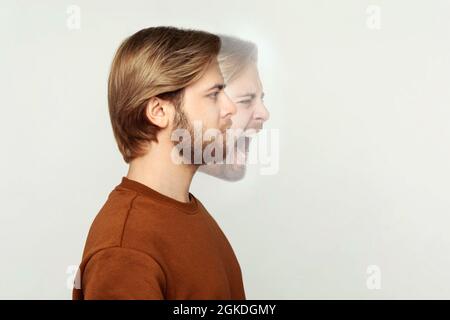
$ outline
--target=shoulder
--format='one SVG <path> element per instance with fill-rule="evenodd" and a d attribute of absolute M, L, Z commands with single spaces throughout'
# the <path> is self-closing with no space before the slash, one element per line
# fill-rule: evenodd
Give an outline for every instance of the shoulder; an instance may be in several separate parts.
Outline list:
<path fill-rule="evenodd" d="M 83 254 L 83 259 L 88 257 L 105 248 L 122 247 L 132 248 L 138 246 L 139 242 L 148 241 L 150 237 L 157 233 L 156 226 L 152 221 L 157 213 L 157 208 L 147 201 L 137 192 L 130 190 L 115 188 L 109 195 L 106 201 L 94 219 L 89 230 Z"/>

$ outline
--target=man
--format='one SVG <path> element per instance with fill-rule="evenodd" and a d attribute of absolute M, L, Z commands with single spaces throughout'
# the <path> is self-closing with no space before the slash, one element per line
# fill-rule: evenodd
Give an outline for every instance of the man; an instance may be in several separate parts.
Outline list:
<path fill-rule="evenodd" d="M 226 84 L 225 92 L 236 106 L 237 112 L 231 117 L 232 121 L 231 130 L 237 138 L 234 144 L 228 146 L 234 150 L 228 150 L 229 156 L 224 163 L 218 163 L 203 165 L 199 168 L 199 171 L 225 180 L 232 181 L 240 180 L 245 176 L 249 146 L 253 135 L 263 128 L 263 123 L 269 119 L 269 113 L 264 104 L 263 100 L 264 96 L 263 87 L 259 76 L 257 64 L 258 58 L 257 46 L 254 43 L 231 36 L 221 35 L 221 47 L 218 59 L 219 65 Z"/>
<path fill-rule="evenodd" d="M 189 192 L 190 183 L 199 165 L 207 163 L 205 156 L 226 158 L 226 151 L 221 150 L 226 143 L 225 130 L 231 126 L 231 117 L 237 109 L 224 92 L 224 81 L 217 62 L 221 40 L 216 36 L 205 32 L 164 27 L 142 29 L 124 41 L 114 57 L 109 78 L 108 103 L 114 135 L 123 158 L 129 165 L 127 176 L 114 188 L 92 224 L 86 242 L 73 293 L 73 299 L 245 299 L 241 270 L 232 248 L 223 232 L 199 200 Z M 215 142 L 212 149 L 208 143 L 183 138 L 180 144 L 183 149 L 174 149 L 173 133 L 179 129 L 189 133 L 188 138 L 198 135 L 198 123 L 203 136 L 209 130 L 208 136 Z M 200 152 L 200 162 L 191 160 L 197 159 Z"/>

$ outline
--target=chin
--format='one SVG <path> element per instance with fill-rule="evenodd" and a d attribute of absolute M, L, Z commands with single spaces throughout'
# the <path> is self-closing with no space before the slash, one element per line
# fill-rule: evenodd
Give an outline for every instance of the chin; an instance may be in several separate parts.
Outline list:
<path fill-rule="evenodd" d="M 222 179 L 229 181 L 238 181 L 244 178 L 246 173 L 246 165 L 239 165 L 233 164 L 235 165 L 222 165 L 225 167 L 223 171 L 223 177 Z"/>
<path fill-rule="evenodd" d="M 246 173 L 247 164 L 248 148 L 250 141 L 250 139 L 246 137 L 241 137 L 242 141 L 245 143 L 243 148 L 236 145 L 234 147 L 235 149 L 231 159 L 230 163 L 224 163 L 227 159 L 227 150 L 224 155 L 223 163 L 205 164 L 199 167 L 199 171 L 223 180 L 230 181 L 230 182 L 242 180 L 245 177 Z M 224 145 L 224 150 L 226 150 L 226 145 Z"/>
<path fill-rule="evenodd" d="M 231 182 L 238 181 L 244 178 L 246 173 L 246 165 L 230 164 L 208 164 L 200 166 L 199 171 L 220 179 Z"/>

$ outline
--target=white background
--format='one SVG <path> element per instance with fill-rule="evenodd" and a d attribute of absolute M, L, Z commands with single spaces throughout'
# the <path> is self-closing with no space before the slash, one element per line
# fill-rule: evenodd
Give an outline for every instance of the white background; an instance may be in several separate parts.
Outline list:
<path fill-rule="evenodd" d="M 194 179 L 191 190 L 205 205 L 226 233 L 241 264 L 248 299 L 450 298 L 450 192 L 450 89 L 450 1 L 367 0 L 325 1 L 195 1 L 2 1 L 0 5 L 0 137 L 1 141 L 0 218 L 0 299 L 70 299 L 68 267 L 79 263 L 89 226 L 110 192 L 127 170 L 114 141 L 107 108 L 106 83 L 112 57 L 119 43 L 127 36 L 145 27 L 163 25 L 193 28 L 239 36 L 256 42 L 259 47 L 261 75 L 271 116 L 265 127 L 280 131 L 279 170 L 276 175 L 262 176 L 257 166 L 251 166 L 245 181 L 229 183 L 199 173 Z M 381 289 L 371 291 L 366 284 L 369 265 L 379 266 L 381 273 Z M 81 29 L 71 30 L 67 25 L 69 5 L 77 5 L 81 10 Z M 380 29 L 372 29 L 367 10 L 371 4 L 381 9 Z"/>

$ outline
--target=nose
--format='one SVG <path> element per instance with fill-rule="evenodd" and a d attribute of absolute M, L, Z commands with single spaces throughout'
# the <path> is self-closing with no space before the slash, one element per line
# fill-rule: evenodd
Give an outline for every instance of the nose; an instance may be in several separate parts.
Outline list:
<path fill-rule="evenodd" d="M 224 99 L 222 107 L 222 117 L 224 117 L 231 116 L 235 114 L 237 110 L 236 106 L 224 91 Z"/>
<path fill-rule="evenodd" d="M 270 114 L 265 105 L 261 100 L 256 106 L 255 110 L 254 115 L 255 120 L 258 120 L 263 122 L 267 121 L 270 117 Z"/>

